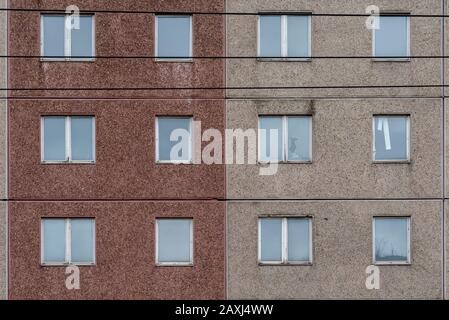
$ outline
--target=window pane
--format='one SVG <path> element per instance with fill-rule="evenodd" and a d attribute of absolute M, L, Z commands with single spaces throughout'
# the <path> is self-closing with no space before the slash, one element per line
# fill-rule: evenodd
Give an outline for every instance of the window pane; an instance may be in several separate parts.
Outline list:
<path fill-rule="evenodd" d="M 188 161 L 191 159 L 190 144 L 191 137 L 190 132 L 190 126 L 191 118 L 182 118 L 158 117 L 158 148 L 159 156 L 158 160 L 163 161 L 176 161 L 174 160 Z M 170 141 L 172 136 L 174 141 Z"/>
<path fill-rule="evenodd" d="M 71 117 L 71 131 L 72 153 L 72 160 L 85 161 L 93 161 L 93 117 Z"/>
<path fill-rule="evenodd" d="M 157 55 L 160 57 L 190 57 L 191 35 L 190 24 L 191 17 L 170 17 L 158 16 L 158 38 Z"/>
<path fill-rule="evenodd" d="M 93 16 L 80 16 L 80 28 L 71 30 L 72 49 L 71 54 L 73 56 L 93 56 L 92 38 L 93 24 Z"/>
<path fill-rule="evenodd" d="M 375 257 L 376 261 L 408 261 L 408 225 L 407 227 L 408 218 L 375 218 Z"/>
<path fill-rule="evenodd" d="M 288 261 L 310 261 L 310 240 L 309 227 L 310 219 L 288 219 Z"/>
<path fill-rule="evenodd" d="M 307 161 L 311 160 L 310 147 L 311 139 L 310 135 L 311 123 L 311 117 L 288 117 L 288 160 L 295 161 Z"/>
<path fill-rule="evenodd" d="M 65 17 L 62 15 L 45 15 L 42 17 L 43 21 L 43 56 L 53 56 L 64 57 L 64 46 L 65 24 Z"/>
<path fill-rule="evenodd" d="M 261 228 L 260 232 L 261 242 L 261 261 L 282 261 L 282 219 L 271 219 L 267 218 L 265 219 L 261 219 Z"/>
<path fill-rule="evenodd" d="M 408 148 L 407 143 L 407 127 L 408 117 L 375 117 L 375 160 L 407 160 L 408 156 L 407 151 Z"/>
<path fill-rule="evenodd" d="M 261 130 L 266 130 L 259 132 L 260 146 L 260 161 L 279 161 L 283 160 L 283 145 L 282 141 L 283 137 L 283 121 L 282 117 L 259 117 L 259 126 Z M 273 139 L 272 142 L 271 137 L 276 138 L 273 134 L 277 134 L 277 140 Z"/>
<path fill-rule="evenodd" d="M 287 18 L 288 29 L 287 33 L 288 41 L 288 57 L 309 57 L 309 16 L 296 16 L 292 15 Z"/>
<path fill-rule="evenodd" d="M 65 238 L 65 219 L 43 219 L 43 231 L 44 235 L 43 244 L 44 258 L 44 262 L 58 262 L 62 263 L 65 262 L 65 247 L 66 243 Z"/>
<path fill-rule="evenodd" d="M 260 56 L 265 57 L 281 57 L 281 16 L 271 16 L 263 15 L 259 17 L 260 21 Z"/>
<path fill-rule="evenodd" d="M 408 56 L 408 17 L 395 17 L 381 16 L 379 25 L 380 29 L 375 30 L 375 56 L 388 56 L 392 57 L 399 56 Z"/>
<path fill-rule="evenodd" d="M 94 240 L 93 232 L 94 228 L 94 219 L 71 219 L 71 258 L 72 262 L 76 262 L 81 263 L 89 262 L 94 263 L 94 252 L 93 248 Z"/>
<path fill-rule="evenodd" d="M 66 161 L 65 150 L 65 117 L 44 117 L 44 160 L 49 161 Z"/>
<path fill-rule="evenodd" d="M 187 263 L 192 262 L 191 259 L 191 225 L 192 221 L 187 219 L 168 219 L 164 220 L 162 219 L 157 221 L 158 225 L 158 262 L 182 262 Z"/>

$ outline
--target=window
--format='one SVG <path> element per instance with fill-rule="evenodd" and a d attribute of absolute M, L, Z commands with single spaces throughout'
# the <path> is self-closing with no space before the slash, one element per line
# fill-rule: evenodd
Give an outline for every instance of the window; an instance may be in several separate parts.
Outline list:
<path fill-rule="evenodd" d="M 193 265 L 193 219 L 156 219 L 156 263 L 159 265 Z"/>
<path fill-rule="evenodd" d="M 41 118 L 41 141 L 42 145 L 41 160 L 45 163 L 91 163 L 95 162 L 95 118 L 91 116 L 45 116 Z"/>
<path fill-rule="evenodd" d="M 310 218 L 261 218 L 259 221 L 259 262 L 263 264 L 308 264 L 312 263 L 312 226 Z"/>
<path fill-rule="evenodd" d="M 410 157 L 410 116 L 375 116 L 373 120 L 373 160 L 382 162 L 387 161 L 409 161 Z"/>
<path fill-rule="evenodd" d="M 95 224 L 94 219 L 64 219 L 44 218 L 41 223 L 41 261 L 43 265 L 64 265 L 68 264 L 83 265 L 90 265 L 95 264 Z"/>
<path fill-rule="evenodd" d="M 158 117 L 156 120 L 156 154 L 157 162 L 164 163 L 192 163 L 192 124 L 193 118 L 189 117 Z"/>
<path fill-rule="evenodd" d="M 373 258 L 375 264 L 409 264 L 411 260 L 410 259 L 410 217 L 375 217 L 373 221 Z"/>
<path fill-rule="evenodd" d="M 312 116 L 261 116 L 259 119 L 259 161 L 264 162 L 310 162 L 312 159 Z"/>
<path fill-rule="evenodd" d="M 385 15 L 379 17 L 379 29 L 373 29 L 373 56 L 378 60 L 407 60 L 410 55 L 410 17 L 406 16 L 391 16 Z"/>
<path fill-rule="evenodd" d="M 158 60 L 190 60 L 192 56 L 192 16 L 156 16 L 156 37 L 155 54 Z"/>
<path fill-rule="evenodd" d="M 288 58 L 298 60 L 305 60 L 311 58 L 311 19 L 310 15 L 305 15 L 259 15 L 259 33 L 258 56 L 262 58 Z"/>
<path fill-rule="evenodd" d="M 95 54 L 94 15 L 83 15 L 79 16 L 79 26 L 71 15 L 52 15 L 46 14 L 41 16 L 41 51 L 44 60 L 92 60 Z"/>

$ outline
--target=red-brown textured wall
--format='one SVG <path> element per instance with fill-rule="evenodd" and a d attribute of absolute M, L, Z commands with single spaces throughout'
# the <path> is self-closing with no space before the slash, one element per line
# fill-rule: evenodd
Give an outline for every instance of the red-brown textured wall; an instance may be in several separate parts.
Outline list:
<path fill-rule="evenodd" d="M 193 116 L 195 120 L 201 121 L 203 131 L 210 128 L 224 130 L 225 116 L 224 90 L 218 90 L 76 91 L 10 91 L 9 116 L 9 299 L 225 299 L 225 204 L 215 199 L 225 199 L 225 168 L 221 165 L 164 165 L 155 163 L 155 117 L 171 115 Z M 223 87 L 224 79 L 224 59 L 195 59 L 190 63 L 157 62 L 153 59 L 97 59 L 93 62 L 42 62 L 39 58 L 9 60 L 9 88 L 188 87 Z M 65 287 L 64 267 L 40 267 L 40 219 L 50 217 L 91 217 L 96 219 L 96 267 L 81 267 L 81 291 L 68 291 Z M 44 115 L 92 115 L 96 117 L 96 165 L 43 165 L 40 159 L 40 118 Z M 154 14 L 121 14 L 96 12 L 95 17 L 96 56 L 154 56 Z M 80 0 L 12 0 L 9 5 L 13 8 L 62 9 L 74 4 L 83 11 L 112 10 L 224 12 L 224 0 Z M 154 223 L 156 217 L 190 217 L 194 219 L 194 267 L 156 267 L 154 259 Z M 9 12 L 9 55 L 40 56 L 40 12 Z M 193 15 L 193 56 L 221 56 L 225 55 L 224 15 Z"/>
<path fill-rule="evenodd" d="M 9 151 L 10 183 L 9 194 L 12 199 L 172 199 L 197 199 L 224 198 L 224 165 L 176 165 L 155 163 L 155 115 L 185 115 L 201 121 L 202 129 L 215 128 L 222 131 L 224 126 L 223 122 L 224 102 L 219 100 L 46 100 L 15 100 L 10 103 L 9 126 L 10 130 Z M 41 115 L 74 115 L 87 114 L 96 116 L 96 164 L 53 164 L 41 164 L 40 147 L 40 121 Z"/>
<path fill-rule="evenodd" d="M 225 299 L 225 283 L 224 202 L 208 202 L 12 202 L 9 207 L 10 223 L 10 282 L 9 295 L 11 299 Z M 96 266 L 80 267 L 80 290 L 68 291 L 65 286 L 65 267 L 40 267 L 40 217 L 88 217 L 96 219 Z M 155 267 L 155 228 L 154 224 L 157 217 L 184 217 L 193 218 L 194 230 L 194 267 Z"/>
<path fill-rule="evenodd" d="M 43 62 L 37 59 L 9 59 L 10 76 L 9 80 L 10 88 L 108 88 L 189 87 L 224 87 L 224 59 L 195 59 L 190 63 L 155 62 L 152 58 L 138 59 L 105 59 L 99 58 L 94 62 Z M 139 14 L 95 13 L 96 43 L 96 56 L 154 56 L 154 14 Z M 67 6 L 75 4 L 83 11 L 108 10 L 116 10 L 162 12 L 224 12 L 224 0 L 135 0 L 131 1 L 113 0 L 83 0 L 75 2 L 71 0 L 12 0 L 9 6 L 13 8 L 55 9 L 65 10 Z M 9 55 L 30 56 L 40 55 L 40 12 L 13 12 L 9 15 Z M 193 15 L 193 56 L 216 57 L 223 56 L 225 51 L 224 30 L 224 17 L 219 15 Z M 46 96 L 136 97 L 193 97 L 197 98 L 212 97 L 217 98 L 224 97 L 224 90 L 196 90 L 182 91 L 178 90 L 160 91 L 12 91 L 11 95 Z"/>

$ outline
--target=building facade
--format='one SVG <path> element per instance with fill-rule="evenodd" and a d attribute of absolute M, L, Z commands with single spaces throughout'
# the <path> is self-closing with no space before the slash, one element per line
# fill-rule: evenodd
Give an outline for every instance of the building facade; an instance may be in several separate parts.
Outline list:
<path fill-rule="evenodd" d="M 367 16 L 331 16 L 318 14 L 364 14 L 372 1 L 248 1 L 228 0 L 227 11 L 248 14 L 227 16 L 227 55 L 257 57 L 257 59 L 233 59 L 227 61 L 227 87 L 281 87 L 285 89 L 261 90 L 227 90 L 227 128 L 279 129 L 280 150 L 271 146 L 260 132 L 258 159 L 261 163 L 250 166 L 227 166 L 227 223 L 228 267 L 227 290 L 229 299 L 442 299 L 444 290 L 444 233 L 444 207 L 443 166 L 445 154 L 443 108 L 445 99 L 441 86 L 444 82 L 444 47 L 442 41 L 443 1 L 378 1 L 380 29 L 366 28 Z M 280 160 L 276 176 L 259 175 L 262 163 L 271 160 L 273 149 Z M 380 289 L 368 290 L 366 284 L 372 265 L 379 267 Z M 435 56 L 429 59 L 409 57 Z M 418 18 L 412 15 L 436 16 Z M 340 59 L 335 57 L 361 57 Z"/>
<path fill-rule="evenodd" d="M 193 0 L 78 1 L 60 0 L 0 0 L 0 7 L 15 10 L 0 12 L 0 56 L 0 87 L 0 125 L 0 298 L 19 299 L 440 299 L 448 298 L 449 254 L 447 243 L 449 224 L 448 96 L 449 36 L 449 2 L 442 0 L 398 0 L 394 1 L 340 0 Z M 226 154 L 214 154 L 215 162 L 206 161 L 213 132 L 222 135 L 213 141 Z M 228 139 L 226 128 L 247 141 L 243 148 Z M 233 163 L 223 162 L 243 150 L 247 153 Z M 374 11 L 377 16 L 369 17 L 363 14 Z"/>
<path fill-rule="evenodd" d="M 9 105 L 9 269 L 9 299 L 225 299 L 225 240 L 224 167 L 191 163 L 198 144 L 173 162 L 168 151 L 171 128 L 185 128 L 193 139 L 194 122 L 200 121 L 203 128 L 224 129 L 224 90 L 167 90 L 174 87 L 224 87 L 224 61 L 196 58 L 196 56 L 224 56 L 224 18 L 204 15 L 171 15 L 167 12 L 224 12 L 224 1 L 78 1 L 79 20 L 74 19 L 74 12 L 64 13 L 74 1 L 8 1 L 11 8 L 38 9 L 42 11 L 14 11 L 9 14 L 9 55 L 43 57 L 26 59 L 9 59 L 9 87 L 31 90 L 10 90 L 12 99 Z M 70 264 L 80 265 L 80 290 L 67 290 L 65 268 Z M 129 13 L 125 11 L 162 12 L 167 14 Z M 61 9 L 61 13 L 46 13 L 46 9 Z M 97 12 L 105 9 L 124 13 Z"/>

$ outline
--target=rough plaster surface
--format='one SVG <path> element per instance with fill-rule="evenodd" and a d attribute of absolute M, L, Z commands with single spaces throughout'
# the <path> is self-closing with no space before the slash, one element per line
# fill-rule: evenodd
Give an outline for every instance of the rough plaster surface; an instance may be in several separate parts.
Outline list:
<path fill-rule="evenodd" d="M 209 128 L 224 129 L 224 102 L 219 100 L 49 100 L 44 102 L 33 100 L 10 101 L 10 117 L 9 121 L 10 137 L 10 198 L 15 199 L 162 199 L 205 199 L 224 198 L 224 165 L 171 165 L 156 164 L 155 153 L 155 117 L 164 115 L 193 116 L 195 120 L 200 120 L 204 131 Z M 96 119 L 96 164 L 90 165 L 55 165 L 41 164 L 40 145 L 40 119 L 42 115 L 79 115 L 81 114 L 94 115 Z"/>
<path fill-rule="evenodd" d="M 423 84 L 440 85 L 440 59 L 413 59 L 409 62 L 376 62 L 369 59 L 317 59 L 307 62 L 265 62 L 252 59 L 232 59 L 227 61 L 227 74 L 228 86 L 311 86 L 386 85 Z M 343 17 L 313 16 L 312 21 L 312 56 L 372 56 L 372 32 L 365 27 L 366 17 Z M 228 0 L 226 11 L 231 12 L 251 12 L 256 13 L 266 11 L 329 13 L 352 13 L 365 14 L 365 8 L 373 4 L 371 0 L 354 0 L 350 1 L 332 0 L 320 1 L 292 0 Z M 242 96 L 305 96 L 309 97 L 324 96 L 437 96 L 440 92 L 440 88 L 391 88 L 389 89 L 348 89 L 272 90 L 230 90 L 226 93 L 231 97 Z M 257 16 L 231 15 L 227 17 L 227 50 L 229 56 L 248 56 L 253 57 L 257 55 Z M 411 18 L 411 54 L 416 56 L 441 55 L 441 18 Z M 440 0 L 381 0 L 374 2 L 383 11 L 392 11 L 409 12 L 413 14 L 429 14 L 440 15 L 442 11 Z"/>
<path fill-rule="evenodd" d="M 0 92 L 0 201 L 6 199 L 7 195 L 7 103 L 4 98 L 6 95 L 6 91 L 2 90 Z M 0 202 L 0 299 L 6 299 L 7 295 L 7 213 L 7 202 Z M 0 11 L 0 55 L 6 55 L 7 41 L 7 13 L 4 11 Z M 7 60 L 1 57 L 0 62 L 0 87 L 2 88 L 6 87 L 7 81 Z M 0 7 L 5 8 L 7 2 L 6 0 L 0 0 Z"/>
<path fill-rule="evenodd" d="M 195 120 L 201 120 L 203 130 L 211 128 L 223 130 L 225 116 L 224 91 L 220 90 L 76 91 L 11 91 L 12 96 L 44 96 L 50 100 L 14 100 L 10 106 L 10 182 L 9 197 L 14 201 L 10 203 L 10 283 L 9 298 L 14 299 L 225 299 L 225 205 L 214 200 L 225 198 L 224 167 L 200 165 L 155 165 L 155 116 L 193 116 Z M 157 62 L 153 59 L 98 59 L 93 62 L 43 62 L 37 59 L 11 60 L 9 87 L 67 88 L 120 87 L 223 87 L 225 80 L 223 59 L 195 59 L 190 63 Z M 40 266 L 40 220 L 43 216 L 66 217 L 95 217 L 97 224 L 97 266 L 81 268 L 81 291 L 68 292 L 64 285 L 64 268 L 45 268 Z M 41 115 L 94 115 L 96 119 L 96 165 L 41 165 L 40 160 L 40 119 Z M 96 13 L 95 18 L 96 54 L 100 56 L 152 56 L 154 52 L 154 14 L 108 14 Z M 186 268 L 162 268 L 154 266 L 154 217 L 193 217 L 195 229 L 195 266 Z M 163 0 L 107 1 L 81 0 L 76 3 L 82 11 L 103 9 L 116 10 L 219 12 L 224 10 L 224 0 Z M 40 55 L 40 16 L 38 12 L 11 12 L 9 19 L 10 29 L 9 54 L 14 55 Z M 224 17 L 199 15 L 193 17 L 193 56 L 224 56 Z M 74 2 L 70 0 L 10 0 L 11 8 L 64 9 Z M 118 201 L 62 202 L 80 200 L 124 200 Z M 155 199 L 168 200 L 163 202 L 150 202 Z M 25 202 L 21 200 L 43 200 L 38 202 Z M 143 200 L 134 203 L 131 199 Z"/>
<path fill-rule="evenodd" d="M 235 299 L 424 299 L 442 299 L 441 230 L 440 217 L 441 201 L 378 201 L 362 202 L 356 201 L 346 202 L 338 201 L 320 202 L 316 201 L 266 202 L 249 201 L 228 203 L 227 213 L 228 277 L 228 299 Z M 257 260 L 257 222 L 260 215 L 274 215 L 313 216 L 313 241 L 314 261 L 312 266 L 259 266 Z M 412 264 L 405 266 L 380 266 L 380 290 L 368 291 L 365 286 L 366 275 L 365 270 L 372 262 L 372 217 L 383 216 L 411 216 L 411 250 Z"/>
<path fill-rule="evenodd" d="M 447 239 L 449 239 L 449 201 L 445 199 L 445 210 L 444 214 L 445 220 L 444 229 L 446 242 L 445 243 L 444 249 L 445 253 L 445 262 L 444 260 L 445 266 L 445 270 L 444 270 L 446 277 L 446 287 L 445 285 L 446 300 L 448 300 L 449 299 L 448 294 L 449 296 L 449 287 L 447 283 L 447 279 L 449 279 L 449 267 L 448 269 L 449 263 L 449 247 L 447 243 Z"/>
<path fill-rule="evenodd" d="M 156 62 L 153 58 L 137 59 L 98 59 L 93 62 L 42 62 L 37 59 L 16 59 L 10 61 L 10 86 L 30 88 L 105 88 L 218 87 L 224 86 L 224 59 L 195 59 L 190 63 Z M 154 15 L 146 14 L 114 14 L 96 13 L 95 17 L 96 21 L 96 56 L 154 56 Z M 204 11 L 219 12 L 224 11 L 224 0 L 167 0 L 147 0 L 125 1 L 109 0 L 103 1 L 83 0 L 76 3 L 81 11 L 111 10 L 154 11 L 162 12 L 179 11 Z M 10 34 L 9 49 L 11 55 L 40 55 L 40 13 L 20 12 L 10 12 Z M 97 91 L 14 91 L 12 95 L 91 97 L 193 97 L 197 98 L 214 97 L 223 97 L 223 90 L 184 90 L 148 91 L 126 90 L 114 91 L 109 90 Z M 224 34 L 224 19 L 213 15 L 195 15 L 193 19 L 193 56 L 223 56 L 225 47 Z M 65 9 L 68 5 L 73 5 L 73 0 L 12 0 L 9 5 L 13 8 Z"/>
<path fill-rule="evenodd" d="M 366 100 L 341 99 L 337 100 L 244 100 L 227 100 L 227 128 L 257 129 L 259 114 L 305 114 L 313 116 L 313 160 L 311 164 L 280 164 L 276 176 L 259 176 L 260 165 L 228 165 L 227 170 L 227 198 L 250 199 L 276 198 L 280 199 L 365 198 L 408 198 L 413 197 L 428 198 L 441 196 L 441 147 L 440 143 L 441 127 L 440 115 L 441 111 L 441 99 L 372 99 Z M 411 163 L 372 163 L 372 118 L 378 114 L 408 114 L 411 118 Z"/>
<path fill-rule="evenodd" d="M 6 299 L 7 295 L 7 206 L 6 202 L 0 202 L 0 299 Z"/>
<path fill-rule="evenodd" d="M 225 205 L 221 202 L 175 202 L 112 202 L 11 202 L 9 210 L 10 218 L 10 283 L 9 298 L 14 299 L 225 299 L 225 236 Z M 40 267 L 40 223 L 41 217 L 90 217 L 96 219 L 96 267 L 80 267 L 81 290 L 68 291 L 65 286 L 65 267 Z M 159 217 L 194 218 L 194 267 L 155 267 L 155 219 Z"/>

